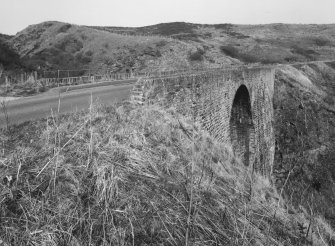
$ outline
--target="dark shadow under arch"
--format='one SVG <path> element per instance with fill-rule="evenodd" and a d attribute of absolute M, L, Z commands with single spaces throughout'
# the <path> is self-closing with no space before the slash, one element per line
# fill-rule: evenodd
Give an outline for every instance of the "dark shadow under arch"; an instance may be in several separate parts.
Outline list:
<path fill-rule="evenodd" d="M 234 151 L 237 156 L 239 156 L 245 165 L 248 166 L 253 163 L 254 155 L 254 140 L 255 130 L 252 117 L 250 96 L 247 88 L 245 85 L 241 85 L 236 92 L 233 102 L 230 119 L 230 134 L 232 146 Z"/>

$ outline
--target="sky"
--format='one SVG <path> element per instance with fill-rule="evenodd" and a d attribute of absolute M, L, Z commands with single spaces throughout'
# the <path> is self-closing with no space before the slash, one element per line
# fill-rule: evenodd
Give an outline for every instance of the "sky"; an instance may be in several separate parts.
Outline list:
<path fill-rule="evenodd" d="M 322 24 L 335 23 L 335 0 L 0 0 L 0 33 L 13 35 L 30 25 L 52 20 L 65 22 L 73 24 L 84 25 L 113 26 L 128 26 L 133 27 L 157 24 L 159 23 L 179 21 L 206 24 L 217 24 L 222 23 L 245 24 L 290 23 L 309 23 Z"/>

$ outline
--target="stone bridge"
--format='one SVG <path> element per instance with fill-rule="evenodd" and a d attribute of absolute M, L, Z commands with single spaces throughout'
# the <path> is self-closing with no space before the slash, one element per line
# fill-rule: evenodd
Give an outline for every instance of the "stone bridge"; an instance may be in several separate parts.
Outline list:
<path fill-rule="evenodd" d="M 172 77 L 152 78 L 147 78 L 139 80 L 135 86 L 132 93 L 132 98 L 133 102 L 141 104 L 147 104 L 158 103 L 167 107 L 174 107 L 180 112 L 192 115 L 196 121 L 200 122 L 205 129 L 218 140 L 222 142 L 230 145 L 235 153 L 250 170 L 259 172 L 266 176 L 271 174 L 273 165 L 275 144 L 273 125 L 273 104 L 274 82 L 274 68 L 270 67 L 255 67 L 253 68 L 241 67 L 240 68 L 220 70 L 211 70 L 194 74 L 184 74 Z"/>

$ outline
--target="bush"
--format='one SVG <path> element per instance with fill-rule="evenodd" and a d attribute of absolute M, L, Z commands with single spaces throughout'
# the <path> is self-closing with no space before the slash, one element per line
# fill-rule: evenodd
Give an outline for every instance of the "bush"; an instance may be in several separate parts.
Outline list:
<path fill-rule="evenodd" d="M 215 23 L 214 28 L 218 29 L 222 29 L 227 31 L 231 31 L 233 27 L 233 25 L 231 24 L 225 23 L 227 24 L 216 24 Z"/>
<path fill-rule="evenodd" d="M 241 61 L 249 63 L 253 63 L 261 61 L 256 57 L 255 56 L 243 53 L 240 53 L 234 46 L 230 45 L 225 45 L 227 46 L 221 46 L 220 48 L 221 52 L 222 52 L 226 55 L 233 58 L 238 59 Z M 269 60 L 266 60 L 263 62 L 267 63 L 265 62 L 273 63 Z"/>
<path fill-rule="evenodd" d="M 221 52 L 225 53 L 224 54 L 233 58 L 237 58 L 239 57 L 239 53 L 237 49 L 233 46 L 231 45 L 224 45 L 220 47 Z"/>
<path fill-rule="evenodd" d="M 199 49 L 199 48 L 195 51 L 190 53 L 189 55 L 189 59 L 192 61 L 201 61 L 203 60 L 203 56 L 205 53 L 206 52 L 202 49 Z"/>
<path fill-rule="evenodd" d="M 21 68 L 22 66 L 20 59 L 20 56 L 6 43 L 0 39 L 0 63 L 3 64 L 4 68 L 7 70 Z"/>
<path fill-rule="evenodd" d="M 333 44 L 330 40 L 323 38 L 315 38 L 314 41 L 317 46 L 333 46 Z"/>
<path fill-rule="evenodd" d="M 72 26 L 71 24 L 64 24 L 66 25 L 62 25 L 58 30 L 58 33 L 64 33 L 68 31 Z"/>
<path fill-rule="evenodd" d="M 172 23 L 164 23 L 149 27 L 151 30 L 154 26 L 154 29 L 153 34 L 163 35 L 164 36 L 169 36 L 177 34 L 186 33 L 194 33 L 193 28 L 195 28 L 197 26 L 194 24 L 182 22 L 174 22 Z M 141 28 L 139 28 L 139 31 L 144 31 L 145 33 L 145 27 Z"/>
<path fill-rule="evenodd" d="M 178 39 L 179 40 L 189 40 L 197 42 L 200 42 L 199 35 L 195 33 L 182 33 L 180 34 L 176 34 L 171 37 Z"/>
<path fill-rule="evenodd" d="M 156 43 L 156 46 L 160 48 L 165 46 L 169 43 L 165 40 L 160 40 L 160 41 Z"/>
<path fill-rule="evenodd" d="M 55 44 L 55 47 L 65 52 L 73 54 L 74 53 L 81 50 L 83 47 L 83 43 L 75 37 L 73 36 L 75 35 L 70 35 L 68 34 L 67 36 L 62 39 L 62 40 Z"/>
<path fill-rule="evenodd" d="M 324 100 L 327 104 L 334 105 L 335 102 L 334 95 L 327 94 L 327 95 Z"/>
<path fill-rule="evenodd" d="M 292 53 L 297 54 L 298 54 L 307 58 L 312 59 L 313 59 L 314 56 L 312 56 L 317 54 L 318 53 L 313 50 L 304 48 L 305 47 L 301 47 L 297 45 L 293 45 L 291 48 Z"/>

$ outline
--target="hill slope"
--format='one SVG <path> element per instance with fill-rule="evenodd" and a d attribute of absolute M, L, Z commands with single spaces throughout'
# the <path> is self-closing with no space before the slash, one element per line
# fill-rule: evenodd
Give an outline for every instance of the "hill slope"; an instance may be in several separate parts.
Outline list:
<path fill-rule="evenodd" d="M 303 211 L 288 210 L 282 203 L 278 194 L 268 181 L 256 174 L 252 178 L 242 165 L 233 155 L 229 147 L 217 142 L 192 121 L 178 114 L 172 109 L 164 110 L 156 106 L 137 108 L 127 105 L 119 107 L 109 107 L 93 106 L 89 114 L 80 113 L 60 118 L 56 117 L 51 120 L 25 124 L 10 130 L 6 144 L 5 158 L 0 166 L 0 201 L 0 215 L 3 219 L 0 224 L 0 242 L 13 245 L 183 245 L 227 245 L 324 245 L 324 242 L 333 242 L 334 232 L 319 216 L 313 216 L 313 222 L 309 227 L 310 217 Z"/>
<path fill-rule="evenodd" d="M 91 27 L 74 25 L 58 22 L 46 22 L 30 26 L 17 34 L 7 41 L 19 55 L 25 65 L 33 69 L 45 70 L 66 69 L 109 69 L 113 71 L 117 71 L 154 69 L 167 70 L 185 68 L 206 67 L 245 63 L 286 63 L 298 61 L 319 60 L 326 60 L 335 58 L 335 25 L 296 25 L 280 24 L 258 25 L 234 25 L 230 24 L 204 25 L 180 22 L 168 23 L 136 28 L 112 27 Z"/>
<path fill-rule="evenodd" d="M 113 71 L 125 71 L 126 69 L 141 70 L 147 67 L 156 66 L 155 61 L 160 59 L 165 61 L 172 70 L 174 67 L 187 66 L 172 57 L 177 56 L 182 58 L 183 54 L 189 50 L 188 44 L 162 37 L 157 37 L 129 36 L 117 34 L 85 27 L 56 22 L 47 22 L 36 25 L 30 26 L 24 30 L 15 35 L 10 41 L 15 49 L 20 55 L 25 64 L 33 68 L 50 69 L 109 69 Z"/>
<path fill-rule="evenodd" d="M 258 62 L 269 63 L 278 62 L 282 63 L 296 61 L 314 60 L 333 59 L 335 52 L 335 25 L 301 25 L 279 24 L 257 25 L 238 25 L 228 24 L 206 25 L 178 22 L 173 23 L 164 23 L 156 25 L 136 28 L 106 27 L 92 27 L 96 29 L 133 35 L 158 35 L 171 37 L 190 42 L 192 41 L 202 45 L 208 51 L 207 58 L 211 59 L 215 62 L 219 62 L 219 56 L 223 54 L 244 62 Z"/>
<path fill-rule="evenodd" d="M 276 74 L 274 99 L 276 140 L 275 163 L 274 171 L 278 181 L 277 186 L 280 190 L 283 187 L 287 202 L 292 204 L 297 207 L 302 206 L 309 209 L 312 214 L 322 214 L 335 228 L 335 202 L 334 198 L 335 184 L 335 170 L 334 166 L 335 156 L 335 63 L 317 63 L 319 64 L 302 65 L 278 69 Z"/>

